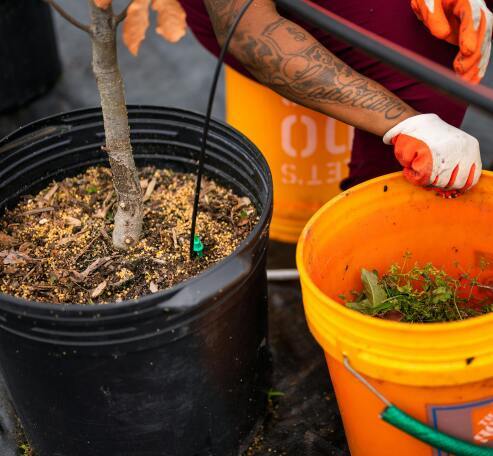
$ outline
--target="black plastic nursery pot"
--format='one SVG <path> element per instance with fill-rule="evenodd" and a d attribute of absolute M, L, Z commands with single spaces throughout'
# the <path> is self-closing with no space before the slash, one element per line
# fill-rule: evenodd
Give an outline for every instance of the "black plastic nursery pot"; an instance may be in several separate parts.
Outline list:
<path fill-rule="evenodd" d="M 50 7 L 43 0 L 0 0 L 0 112 L 15 108 L 46 92 L 54 83 L 58 77 L 61 70 Z"/>
<path fill-rule="evenodd" d="M 272 183 L 267 163 L 254 145 L 242 135 L 226 125 L 213 121 L 209 137 L 206 174 L 251 199 L 259 211 L 259 223 L 233 254 L 201 274 L 168 290 L 136 300 L 95 306 L 59 305 L 31 302 L 0 294 L 0 364 L 15 407 L 37 456 L 210 456 L 235 455 L 247 442 L 265 408 L 270 365 L 267 343 L 267 290 L 265 268 L 266 250 L 272 207 Z M 75 175 L 90 166 L 108 162 L 101 149 L 104 139 L 101 112 L 97 109 L 85 109 L 41 120 L 18 130 L 0 142 L 0 208 L 11 207 L 24 195 L 36 193 L 53 181 Z M 139 166 L 151 165 L 194 171 L 202 134 L 203 116 L 183 110 L 152 107 L 130 106 L 129 113 L 135 157 Z"/>

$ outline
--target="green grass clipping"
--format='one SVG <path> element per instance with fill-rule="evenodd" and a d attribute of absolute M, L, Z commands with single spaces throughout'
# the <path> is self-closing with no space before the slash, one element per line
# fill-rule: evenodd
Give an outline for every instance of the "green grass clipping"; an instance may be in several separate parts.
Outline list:
<path fill-rule="evenodd" d="M 406 254 L 402 265 L 393 264 L 386 273 L 380 275 L 378 271 L 362 269 L 361 273 L 362 291 L 352 291 L 350 299 L 343 295 L 339 296 L 344 300 L 347 307 L 367 315 L 388 320 L 412 323 L 445 322 L 461 320 L 485 314 L 493 311 L 493 291 L 488 292 L 490 296 L 484 296 L 485 287 L 479 283 L 477 278 L 462 272 L 459 277 L 455 278 L 430 263 L 423 265 L 415 264 L 407 269 L 405 265 L 409 264 L 410 254 Z M 477 289 L 483 293 L 476 293 Z"/>

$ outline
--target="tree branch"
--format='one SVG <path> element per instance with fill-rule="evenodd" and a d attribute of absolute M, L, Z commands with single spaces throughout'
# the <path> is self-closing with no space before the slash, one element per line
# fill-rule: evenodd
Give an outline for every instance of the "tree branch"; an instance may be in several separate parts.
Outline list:
<path fill-rule="evenodd" d="M 89 26 L 85 24 L 82 23 L 76 19 L 66 11 L 57 3 L 53 0 L 44 0 L 47 4 L 51 5 L 61 16 L 73 25 L 83 31 L 89 34 L 91 34 L 91 30 Z"/>
<path fill-rule="evenodd" d="M 130 0 L 126 7 L 124 9 L 120 14 L 116 15 L 114 21 L 115 25 L 117 25 L 119 24 L 126 18 L 129 6 L 130 6 L 133 0 Z"/>

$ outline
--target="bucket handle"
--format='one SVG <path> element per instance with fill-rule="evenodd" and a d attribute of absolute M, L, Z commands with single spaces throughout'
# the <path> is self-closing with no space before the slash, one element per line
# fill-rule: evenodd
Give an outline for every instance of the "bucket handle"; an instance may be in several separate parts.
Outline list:
<path fill-rule="evenodd" d="M 372 385 L 359 373 L 350 364 L 349 360 L 345 355 L 344 360 L 344 365 L 349 372 L 383 402 L 386 406 L 380 416 L 384 421 L 411 436 L 437 449 L 443 450 L 456 456 L 493 456 L 493 448 L 489 448 L 477 445 L 451 436 L 435 429 L 417 420 L 395 406 Z"/>

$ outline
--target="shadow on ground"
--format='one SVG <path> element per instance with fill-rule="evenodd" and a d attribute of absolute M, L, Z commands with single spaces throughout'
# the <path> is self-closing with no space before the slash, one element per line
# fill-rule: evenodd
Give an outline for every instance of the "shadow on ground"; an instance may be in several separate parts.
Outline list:
<path fill-rule="evenodd" d="M 269 291 L 270 303 L 270 341 L 274 364 L 273 387 L 269 413 L 251 448 L 246 452 L 246 456 L 275 455 L 331 456 L 349 456 L 344 434 L 335 397 L 331 387 L 329 376 L 322 351 L 311 336 L 306 325 L 301 300 L 301 291 L 298 283 L 290 283 L 282 285 L 271 284 Z"/>
<path fill-rule="evenodd" d="M 309 332 L 304 315 L 300 285 L 296 282 L 269 283 L 269 319 L 270 343 L 273 359 L 274 369 L 269 412 L 250 449 L 245 454 L 245 456 L 288 455 L 319 456 L 349 456 L 348 450 L 336 400 L 332 388 L 323 352 Z M 295 267 L 295 245 L 271 241 L 268 260 L 269 268 L 275 269 Z"/>

